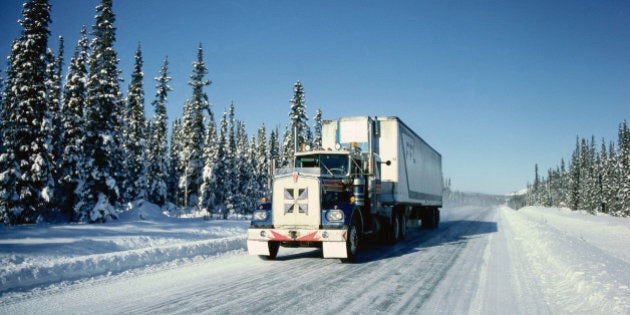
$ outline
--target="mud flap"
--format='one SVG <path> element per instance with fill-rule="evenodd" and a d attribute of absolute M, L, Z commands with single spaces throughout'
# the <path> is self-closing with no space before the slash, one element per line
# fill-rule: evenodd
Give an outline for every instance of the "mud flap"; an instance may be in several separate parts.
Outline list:
<path fill-rule="evenodd" d="M 248 240 L 247 243 L 247 247 L 249 255 L 270 256 L 269 246 L 268 245 L 268 241 L 264 241 Z"/>
<path fill-rule="evenodd" d="M 323 253 L 323 257 L 326 258 L 347 258 L 346 242 L 323 242 L 322 245 Z"/>

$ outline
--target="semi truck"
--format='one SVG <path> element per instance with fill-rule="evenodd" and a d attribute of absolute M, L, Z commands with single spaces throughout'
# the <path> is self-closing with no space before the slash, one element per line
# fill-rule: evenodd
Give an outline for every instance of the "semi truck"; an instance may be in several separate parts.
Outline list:
<path fill-rule="evenodd" d="M 322 125 L 322 145 L 318 148 L 296 150 L 293 165 L 275 170 L 273 175 L 271 200 L 263 199 L 253 214 L 247 237 L 248 253 L 266 259 L 276 259 L 280 247 L 320 247 L 324 258 L 339 258 L 343 262 L 355 262 L 362 241 L 393 243 L 404 239 L 408 228 L 436 229 L 439 224 L 443 185 L 441 155 L 397 117 L 382 117 L 356 116 L 324 121 Z"/>

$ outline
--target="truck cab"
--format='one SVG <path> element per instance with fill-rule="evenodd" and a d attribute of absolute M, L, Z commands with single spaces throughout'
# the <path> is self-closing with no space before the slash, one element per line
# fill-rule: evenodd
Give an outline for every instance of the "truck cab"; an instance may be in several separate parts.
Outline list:
<path fill-rule="evenodd" d="M 346 244 L 348 227 L 355 221 L 355 229 L 361 229 L 362 216 L 360 204 L 364 198 L 365 180 L 354 180 L 364 176 L 364 156 L 358 151 L 347 148 L 336 151 L 314 151 L 297 153 L 295 159 L 295 167 L 279 169 L 274 173 L 273 196 L 271 203 L 261 204 L 254 213 L 248 239 L 248 248 L 251 253 L 257 253 L 264 257 L 275 258 L 279 246 L 290 247 L 304 246 L 311 247 L 323 247 L 324 257 L 348 258 Z"/>

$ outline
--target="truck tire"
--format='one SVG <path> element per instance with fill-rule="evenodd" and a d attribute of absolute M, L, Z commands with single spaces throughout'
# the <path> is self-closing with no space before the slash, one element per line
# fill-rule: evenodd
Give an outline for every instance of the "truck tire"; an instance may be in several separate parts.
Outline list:
<path fill-rule="evenodd" d="M 407 222 L 405 214 L 402 210 L 400 213 L 399 211 L 399 235 L 398 240 L 400 241 L 405 239 L 406 238 L 407 226 Z"/>
<path fill-rule="evenodd" d="M 425 208 L 421 213 L 421 229 L 425 230 L 429 229 L 433 229 L 435 226 L 435 218 L 436 220 L 435 213 L 435 209 L 433 208 Z"/>
<path fill-rule="evenodd" d="M 347 231 L 346 244 L 346 252 L 347 258 L 342 258 L 341 261 L 343 263 L 351 263 L 355 261 L 359 249 L 360 231 L 360 227 L 357 219 L 355 218 L 351 220 L 351 221 Z"/>
<path fill-rule="evenodd" d="M 274 242 L 270 241 L 266 244 L 268 244 L 268 246 L 270 254 L 269 256 L 264 255 L 260 255 L 259 257 L 264 260 L 275 260 L 277 256 L 279 249 L 280 244 L 278 242 Z"/>
<path fill-rule="evenodd" d="M 390 244 L 394 244 L 399 240 L 400 228 L 400 219 L 398 215 L 395 214 L 394 213 L 387 224 L 386 231 L 387 238 L 386 236 L 386 243 L 392 245 Z"/>

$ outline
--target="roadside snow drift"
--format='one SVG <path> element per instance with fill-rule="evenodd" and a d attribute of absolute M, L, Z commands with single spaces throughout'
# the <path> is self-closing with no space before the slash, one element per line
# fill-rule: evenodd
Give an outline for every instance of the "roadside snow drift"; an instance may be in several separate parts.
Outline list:
<path fill-rule="evenodd" d="M 161 213 L 159 208 L 153 205 L 147 205 L 123 214 L 120 219 L 103 224 L 73 224 L 17 226 L 0 226 L 0 294 L 7 291 L 17 290 L 64 281 L 117 273 L 136 268 L 198 257 L 208 257 L 231 251 L 244 250 L 246 245 L 245 236 L 249 221 L 222 220 L 218 221 L 206 221 L 201 218 L 191 218 L 185 219 L 168 217 Z"/>

